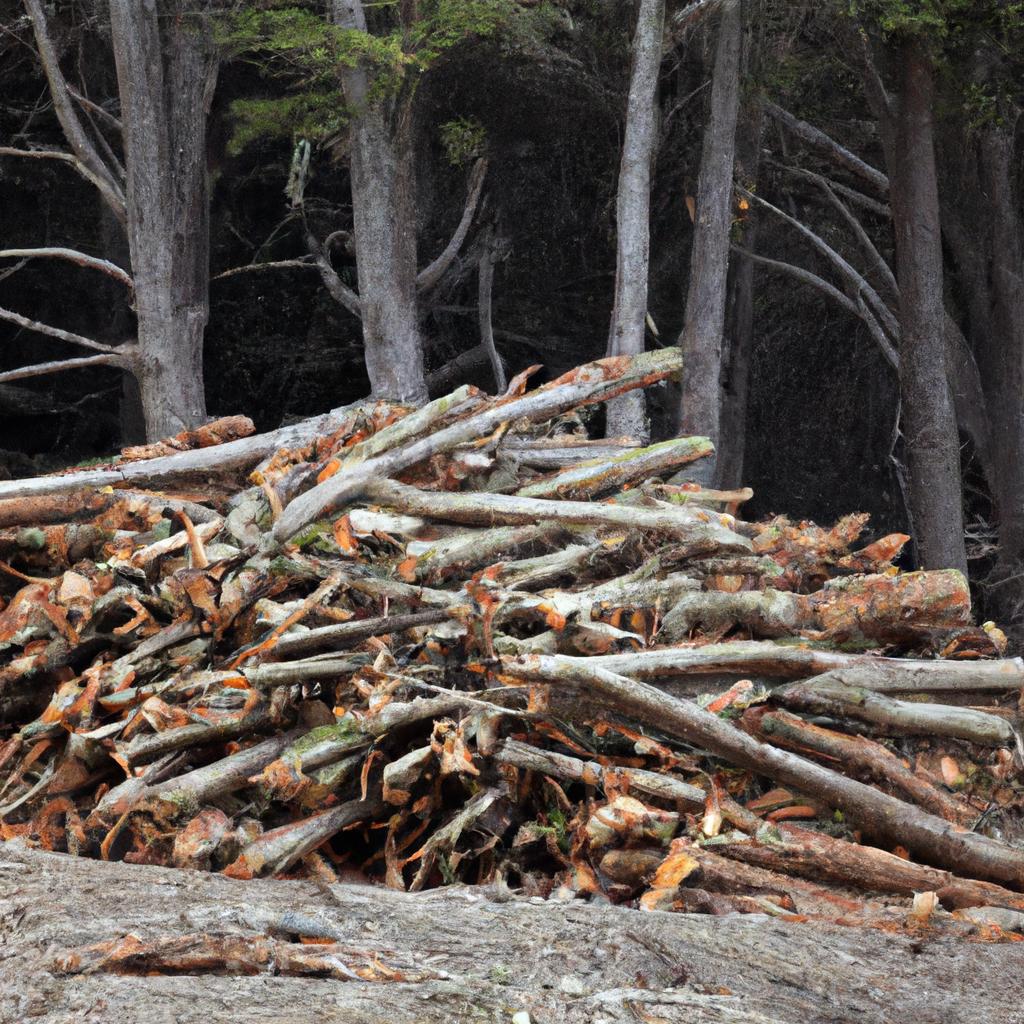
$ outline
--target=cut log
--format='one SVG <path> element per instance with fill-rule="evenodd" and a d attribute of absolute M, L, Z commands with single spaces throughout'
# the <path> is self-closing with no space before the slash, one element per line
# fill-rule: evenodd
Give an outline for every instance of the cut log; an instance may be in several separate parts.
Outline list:
<path fill-rule="evenodd" d="M 674 646 L 587 659 L 587 664 L 638 679 L 647 680 L 665 680 L 692 675 L 723 674 L 789 679 L 818 675 L 836 669 L 856 669 L 856 684 L 880 692 L 998 692 L 1024 688 L 1024 660 L 1017 658 L 983 661 L 923 660 L 889 658 L 840 652 L 803 644 L 743 641 L 699 646 Z"/>
<path fill-rule="evenodd" d="M 610 492 L 635 481 L 649 479 L 666 471 L 713 453 L 714 448 L 709 439 L 700 436 L 673 439 L 605 459 L 593 459 L 564 470 L 549 478 L 519 489 L 517 493 L 523 497 L 580 499 Z"/>
<path fill-rule="evenodd" d="M 898 757 L 882 745 L 862 736 L 852 736 L 805 722 L 796 716 L 781 712 L 763 713 L 762 709 L 752 710 L 743 716 L 743 725 L 759 738 L 778 746 L 801 753 L 812 751 L 836 762 L 844 768 L 869 774 L 877 781 L 888 784 L 929 812 L 961 826 L 968 827 L 977 817 L 976 811 L 954 799 L 911 771 Z"/>
<path fill-rule="evenodd" d="M 370 481 L 384 479 L 436 454 L 450 451 L 460 444 L 486 436 L 503 422 L 543 420 L 571 408 L 602 401 L 635 388 L 648 386 L 680 372 L 681 360 L 677 350 L 667 349 L 631 357 L 611 357 L 587 364 L 520 398 L 511 398 L 501 401 L 428 437 L 365 462 L 353 472 L 334 476 L 299 497 L 289 505 L 275 527 L 273 536 L 280 545 L 305 526 L 348 501 L 364 493 Z"/>
<path fill-rule="evenodd" d="M 692 554 L 750 552 L 750 541 L 736 533 L 726 524 L 731 518 L 687 509 L 653 509 L 612 504 L 548 500 L 499 494 L 430 492 L 387 480 L 378 480 L 364 484 L 362 490 L 372 500 L 407 513 L 474 525 L 517 525 L 553 520 L 561 523 L 646 530 L 666 534 L 684 542 Z"/>
<path fill-rule="evenodd" d="M 888 1024 L 895 1019 L 934 1024 L 961 1019 L 1016 1024 L 1024 997 L 1024 944 L 993 945 L 937 936 L 927 939 L 878 930 L 780 921 L 746 915 L 722 917 L 639 912 L 605 905 L 534 903 L 459 887 L 413 895 L 365 885 L 335 884 L 324 890 L 312 882 L 248 881 L 169 869 L 100 862 L 35 851 L 13 842 L 0 845 L 0 931 L 6 942 L 0 1001 L 12 1019 L 64 1024 L 103 1007 L 101 1018 L 143 1024 L 208 1024 L 226 1018 L 225 1006 L 250 1006 L 249 1017 L 281 1024 L 306 1024 L 310 1019 L 341 1020 L 355 1024 L 443 1024 L 484 1014 L 510 1021 L 509 1009 L 530 1014 L 532 1020 L 587 1024 L 597 1017 L 628 1019 L 620 997 L 631 991 L 644 993 L 643 1013 L 698 1024 L 791 1024 L 819 1021 L 835 1024 Z M 107 968 L 75 975 L 59 973 L 54 962 L 72 950 L 136 935 L 140 942 L 170 941 L 188 933 L 232 937 L 257 943 L 274 938 L 295 953 L 318 949 L 298 942 L 303 935 L 342 944 L 358 966 L 370 955 L 427 975 L 423 981 L 343 984 L 318 978 L 246 973 L 229 960 L 179 973 L 118 974 Z M 685 995 L 685 1006 L 668 1002 Z M 641 975 L 647 988 L 635 989 Z"/>
<path fill-rule="evenodd" d="M 652 687 L 588 664 L 597 659 L 567 659 L 557 656 L 531 656 L 505 662 L 501 669 L 507 677 L 535 682 L 545 681 L 595 696 L 619 712 L 671 736 L 693 744 L 740 767 L 757 772 L 838 809 L 866 833 L 892 843 L 904 845 L 922 859 L 970 876 L 1024 888 L 1024 851 L 974 833 L 958 831 L 951 824 L 862 783 L 847 778 L 803 758 L 759 742 L 691 702 L 673 698 Z"/>
<path fill-rule="evenodd" d="M 949 872 L 912 862 L 877 848 L 849 842 L 793 825 L 784 824 L 777 827 L 782 841 L 763 842 L 747 838 L 715 844 L 714 850 L 718 854 L 775 871 L 782 871 L 823 882 L 829 881 L 869 891 L 911 895 L 916 892 L 936 891 L 942 904 L 950 909 L 990 905 L 1024 909 L 1024 898 L 1018 893 L 990 883 L 957 877 Z"/>
<path fill-rule="evenodd" d="M 657 639 L 670 643 L 686 639 L 698 625 L 714 633 L 740 624 L 760 636 L 779 637 L 800 633 L 843 640 L 864 638 L 894 643 L 924 629 L 950 629 L 970 623 L 970 594 L 966 579 L 955 569 L 888 576 L 880 574 L 836 579 L 814 594 L 804 595 L 775 591 L 733 593 L 709 592 L 686 596 L 666 615 Z"/>
<path fill-rule="evenodd" d="M 875 725 L 883 732 L 900 735 L 928 735 L 952 737 L 987 746 L 1016 747 L 1017 735 L 1012 725 L 1000 717 L 971 709 L 930 703 L 900 701 L 848 683 L 844 680 L 842 672 L 828 673 L 773 690 L 772 701 L 787 708 L 840 718 L 850 718 Z"/>
<path fill-rule="evenodd" d="M 207 479 L 212 475 L 242 474 L 262 460 L 283 448 L 301 448 L 317 439 L 337 432 L 348 417 L 362 410 L 369 412 L 380 403 L 360 402 L 277 430 L 210 447 L 127 464 L 109 469 L 79 471 L 63 475 L 0 482 L 0 500 L 59 494 L 104 487 L 165 485 L 188 480 Z"/>

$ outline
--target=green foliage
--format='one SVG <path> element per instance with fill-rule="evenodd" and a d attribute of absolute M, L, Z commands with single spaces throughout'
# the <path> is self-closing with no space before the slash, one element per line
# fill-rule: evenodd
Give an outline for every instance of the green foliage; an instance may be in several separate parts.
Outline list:
<path fill-rule="evenodd" d="M 347 123 L 347 113 L 343 97 L 339 89 L 313 89 L 275 98 L 235 100 L 230 108 L 234 117 L 234 128 L 228 151 L 233 155 L 237 155 L 250 145 L 261 139 L 272 141 L 290 141 L 296 138 L 323 139 L 337 133 Z"/>
<path fill-rule="evenodd" d="M 486 141 L 486 130 L 478 120 L 471 118 L 458 118 L 440 125 L 440 136 L 449 162 L 454 166 L 463 166 L 483 153 Z"/>
<path fill-rule="evenodd" d="M 887 37 L 922 37 L 934 42 L 954 40 L 979 29 L 997 36 L 1024 30 L 1024 0 L 848 0 L 849 13 L 865 24 L 875 26 Z"/>
<path fill-rule="evenodd" d="M 403 5 L 393 2 L 365 2 L 370 32 L 339 28 L 330 22 L 324 5 L 307 0 L 248 0 L 222 21 L 219 42 L 237 58 L 251 61 L 268 77 L 284 81 L 290 89 L 285 97 L 236 101 L 232 108 L 238 122 L 230 148 L 237 153 L 259 138 L 320 140 L 336 133 L 350 116 L 341 93 L 341 73 L 358 65 L 366 71 L 370 85 L 367 103 L 381 102 L 415 86 L 417 79 L 463 44 L 504 33 L 520 42 L 553 15 L 550 2 L 526 12 L 515 0 L 420 0 L 414 20 L 402 21 Z M 469 123 L 454 122 L 445 142 L 453 162 L 461 162 L 482 144 L 482 130 Z"/>

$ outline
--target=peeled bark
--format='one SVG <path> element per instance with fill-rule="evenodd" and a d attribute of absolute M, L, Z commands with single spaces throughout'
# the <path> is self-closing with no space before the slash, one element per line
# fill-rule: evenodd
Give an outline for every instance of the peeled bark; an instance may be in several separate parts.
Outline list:
<path fill-rule="evenodd" d="M 110 0 L 111 31 L 120 92 L 127 180 L 128 236 L 136 292 L 139 350 L 136 375 L 140 382 L 148 440 L 156 440 L 199 425 L 206 417 L 202 370 L 203 336 L 209 312 L 209 196 L 206 160 L 206 121 L 218 68 L 209 28 L 184 0 L 159 5 L 155 0 Z"/>
<path fill-rule="evenodd" d="M 739 105 L 742 28 L 741 0 L 723 0 L 712 89 L 710 118 L 705 130 L 695 217 L 695 228 L 684 326 L 679 341 L 685 368 L 682 387 L 680 430 L 681 435 L 703 434 L 718 444 L 722 409 L 722 358 L 731 221 L 733 210 L 733 177 L 736 125 Z M 695 466 L 692 479 L 703 485 L 714 486 L 718 483 L 717 461 L 713 457 Z"/>
<path fill-rule="evenodd" d="M 651 172 L 657 143 L 656 105 L 665 11 L 665 0 L 640 0 L 633 42 L 633 59 L 619 176 L 616 208 L 617 242 L 616 287 L 607 355 L 636 354 L 643 351 L 649 274 Z M 628 435 L 645 444 L 650 436 L 644 393 L 635 391 L 608 402 L 606 416 L 606 437 Z"/>

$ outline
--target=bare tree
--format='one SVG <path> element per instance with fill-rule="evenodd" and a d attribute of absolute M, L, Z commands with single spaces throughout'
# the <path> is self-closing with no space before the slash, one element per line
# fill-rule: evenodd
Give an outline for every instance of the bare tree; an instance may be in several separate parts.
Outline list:
<path fill-rule="evenodd" d="M 127 228 L 132 270 L 60 246 L 17 253 L 23 258 L 59 258 L 105 274 L 127 287 L 138 317 L 137 340 L 112 346 L 0 309 L 0 318 L 100 354 L 39 364 L 9 372 L 7 380 L 96 365 L 125 368 L 138 379 L 148 436 L 155 439 L 201 423 L 206 417 L 202 372 L 202 338 L 208 314 L 208 196 L 205 150 L 206 118 L 218 67 L 203 14 L 212 9 L 213 1 L 162 0 L 110 0 L 111 29 L 122 118 L 118 120 L 104 110 L 105 125 L 121 136 L 124 162 L 91 121 L 81 118 L 78 108 L 98 109 L 73 90 L 64 76 L 42 0 L 24 0 L 53 104 L 70 152 L 1 148 L 0 155 L 63 160 L 94 185 L 116 220 Z"/>
<path fill-rule="evenodd" d="M 679 341 L 683 357 L 683 381 L 680 422 L 680 434 L 703 434 L 719 444 L 722 403 L 722 362 L 730 236 L 733 211 L 733 182 L 736 126 L 739 105 L 742 38 L 742 0 L 722 0 L 712 89 L 710 118 L 705 130 L 695 214 L 695 226 L 685 320 Z M 717 460 L 713 457 L 695 464 L 691 477 L 704 485 L 717 482 Z"/>
<path fill-rule="evenodd" d="M 896 91 L 891 95 L 884 84 L 865 39 L 863 69 L 868 95 L 879 121 L 887 165 L 896 242 L 896 276 L 899 286 L 900 350 L 900 384 L 902 403 L 902 428 L 907 451 L 911 511 L 919 561 L 924 568 L 949 567 L 967 571 L 963 521 L 959 440 L 945 354 L 946 315 L 944 306 L 941 225 L 933 129 L 934 83 L 931 59 L 922 40 L 910 37 L 891 45 L 893 62 L 898 66 Z"/>
<path fill-rule="evenodd" d="M 111 30 L 121 103 L 127 186 L 128 237 L 135 283 L 139 347 L 137 368 L 148 435 L 158 438 L 201 423 L 206 416 L 202 366 L 203 337 L 209 310 L 209 196 L 205 141 L 207 117 L 219 66 L 208 28 L 195 15 L 198 6 L 191 0 L 110 0 Z"/>
<path fill-rule="evenodd" d="M 647 305 L 650 244 L 650 206 L 651 176 L 657 141 L 657 85 L 662 53 L 665 12 L 665 0 L 640 0 L 632 46 L 632 65 L 616 203 L 617 243 L 616 287 L 608 347 L 608 355 L 632 355 L 643 351 Z M 650 437 L 643 392 L 635 391 L 616 398 L 607 404 L 606 436 L 632 435 L 644 444 Z"/>
<path fill-rule="evenodd" d="M 719 483 L 725 487 L 739 487 L 743 482 L 750 372 L 754 343 L 755 261 L 741 258 L 729 262 L 723 384 L 723 401 L 717 454 Z M 755 191 L 759 175 L 764 115 L 764 101 L 757 83 L 761 53 L 763 8 L 758 4 L 748 2 L 744 7 L 744 23 L 741 77 L 744 87 L 737 119 L 734 177 L 746 187 Z M 740 221 L 734 234 L 745 248 L 756 249 L 757 220 L 747 205 L 747 214 Z"/>

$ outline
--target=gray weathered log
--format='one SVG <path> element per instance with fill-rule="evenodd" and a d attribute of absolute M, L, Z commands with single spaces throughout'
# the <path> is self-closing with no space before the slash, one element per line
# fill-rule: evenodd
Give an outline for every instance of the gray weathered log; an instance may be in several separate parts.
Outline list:
<path fill-rule="evenodd" d="M 431 436 L 367 461 L 351 473 L 333 476 L 293 501 L 275 526 L 273 536 L 276 543 L 283 543 L 301 529 L 330 510 L 363 493 L 370 482 L 388 477 L 433 455 L 448 452 L 460 444 L 486 436 L 503 422 L 525 419 L 539 421 L 584 404 L 597 402 L 633 388 L 647 386 L 672 376 L 682 368 L 679 352 L 664 350 L 635 357 L 616 357 L 587 364 L 524 396 L 494 403 L 480 413 L 459 421 Z"/>
<path fill-rule="evenodd" d="M 137 1024 L 209 1024 L 236 1019 L 239 1005 L 254 1024 L 307 1024 L 312 1019 L 359 1024 L 449 1024 L 456 1019 L 508 1021 L 509 1009 L 528 1011 L 535 1022 L 592 1024 L 596 1016 L 619 1021 L 617 997 L 644 976 L 645 1011 L 674 1024 L 890 1024 L 894 1019 L 939 1024 L 957 1021 L 1015 1024 L 1024 994 L 1024 949 L 1019 945 L 973 944 L 939 934 L 923 943 L 915 936 L 815 923 L 793 924 L 756 915 L 717 917 L 641 912 L 603 905 L 535 903 L 462 887 L 411 895 L 359 884 L 338 884 L 324 891 L 311 882 L 237 881 L 220 875 L 84 860 L 29 850 L 14 842 L 0 845 L 0 936 L 5 958 L 0 978 L 0 1001 L 10 1021 L 66 1024 L 102 1006 L 102 1019 Z M 188 932 L 259 937 L 317 935 L 360 949 L 444 971 L 449 977 L 404 984 L 343 983 L 309 978 L 210 974 L 121 976 L 101 972 L 62 976 L 53 971 L 53 959 L 66 950 L 133 934 L 147 942 Z M 568 977 L 582 994 L 570 994 Z M 709 996 L 723 987 L 731 996 Z"/>
<path fill-rule="evenodd" d="M 689 701 L 669 697 L 653 687 L 586 664 L 595 659 L 568 659 L 557 656 L 531 656 L 504 662 L 501 670 L 511 677 L 534 682 L 547 681 L 562 688 L 586 692 L 588 698 L 604 701 L 617 711 L 670 736 L 687 741 L 731 763 L 769 777 L 839 809 L 868 834 L 904 846 L 921 858 L 963 875 L 1024 888 L 1024 851 L 973 832 L 959 831 L 951 823 L 791 753 L 763 744 Z"/>

